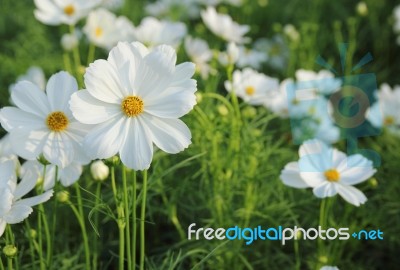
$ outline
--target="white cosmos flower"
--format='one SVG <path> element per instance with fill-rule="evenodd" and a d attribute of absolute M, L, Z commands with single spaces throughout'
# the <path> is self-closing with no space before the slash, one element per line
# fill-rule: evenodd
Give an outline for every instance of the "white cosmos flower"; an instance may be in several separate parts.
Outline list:
<path fill-rule="evenodd" d="M 12 161 L 4 161 L 0 163 L 0 237 L 3 235 L 6 225 L 20 223 L 30 215 L 33 211 L 32 207 L 45 202 L 45 201 L 49 200 L 54 191 L 50 190 L 40 195 L 29 198 L 21 199 L 34 188 L 36 184 L 36 175 L 31 173 L 25 175 L 18 184 L 14 165 Z"/>
<path fill-rule="evenodd" d="M 171 19 L 178 17 L 179 19 L 186 18 L 198 18 L 200 13 L 200 9 L 198 5 L 198 0 L 158 0 L 158 1 L 151 3 L 146 4 L 145 8 L 146 12 L 152 16 L 159 17 L 171 17 Z"/>
<path fill-rule="evenodd" d="M 218 60 L 220 63 L 222 65 L 226 67 L 226 66 L 233 65 L 238 61 L 240 55 L 239 54 L 239 49 L 237 45 L 233 42 L 229 42 L 227 46 L 227 48 L 225 52 L 219 52 L 218 56 Z"/>
<path fill-rule="evenodd" d="M 248 25 L 240 25 L 232 20 L 232 19 L 229 15 L 217 13 L 214 7 L 209 6 L 206 10 L 201 11 L 201 16 L 206 26 L 216 35 L 229 42 L 234 42 L 240 44 L 248 42 L 250 39 L 243 36 L 251 29 Z"/>
<path fill-rule="evenodd" d="M 279 83 L 278 79 L 269 77 L 250 68 L 245 68 L 243 71 L 235 70 L 233 74 L 233 84 L 229 81 L 225 81 L 225 87 L 228 92 L 234 91 L 238 97 L 242 98 L 246 102 L 252 105 L 262 105 L 276 92 L 279 87 Z"/>
<path fill-rule="evenodd" d="M 346 201 L 356 206 L 359 206 L 367 201 L 366 196 L 359 190 L 352 186 L 370 178 L 376 171 L 373 167 L 372 162 L 359 154 L 348 156 L 344 153 L 330 147 L 321 141 L 317 140 L 310 140 L 303 143 L 299 150 L 300 158 L 298 162 L 289 162 L 282 171 L 280 177 L 284 184 L 296 188 L 306 188 L 311 187 L 315 196 L 319 198 L 331 197 L 338 194 Z"/>
<path fill-rule="evenodd" d="M 34 12 L 36 19 L 45 24 L 50 25 L 59 25 L 61 24 L 74 25 L 81 19 L 88 15 L 91 9 L 92 9 L 100 3 L 100 0 L 34 0 L 37 9 Z"/>
<path fill-rule="evenodd" d="M 40 67 L 35 66 L 31 66 L 27 71 L 25 74 L 21 75 L 17 78 L 17 82 L 18 82 L 26 80 L 31 82 L 37 85 L 40 89 L 45 90 L 46 80 L 45 75 L 43 71 Z"/>
<path fill-rule="evenodd" d="M 32 83 L 27 81 L 19 82 L 15 87 L 11 94 L 12 101 L 18 107 L 6 107 L 1 109 L 0 114 L 0 120 L 2 125 L 10 134 L 10 139 L 14 152 L 25 159 L 30 160 L 34 160 L 42 154 L 51 163 L 59 166 L 63 168 L 69 165 L 73 161 L 84 163 L 89 161 L 83 151 L 80 143 L 86 133 L 87 127 L 75 120 L 69 108 L 68 102 L 72 94 L 79 89 L 76 80 L 66 72 L 59 72 L 51 77 L 47 84 L 45 93 Z"/>
<path fill-rule="evenodd" d="M 127 167 L 137 170 L 143 170 L 149 168 L 153 154 L 153 143 L 162 150 L 168 153 L 177 153 L 188 147 L 191 142 L 191 134 L 189 129 L 179 118 L 188 113 L 196 103 L 196 81 L 191 78 L 195 70 L 194 63 L 184 63 L 176 66 L 176 52 L 171 46 L 163 45 L 154 48 L 151 52 L 142 44 L 138 42 L 131 43 L 121 42 L 112 49 L 107 60 L 97 60 L 87 68 L 84 78 L 87 89 L 73 94 L 70 102 L 73 115 L 82 123 L 95 125 L 84 140 L 84 147 L 86 151 L 92 158 L 104 159 L 109 158 L 119 153 L 122 161 Z"/>
<path fill-rule="evenodd" d="M 367 114 L 367 118 L 374 127 L 378 128 L 387 127 L 391 131 L 395 133 L 399 133 L 400 129 L 400 86 L 394 86 L 393 89 L 387 84 L 382 84 L 380 88 L 376 95 L 377 100 L 366 113 Z"/>
<path fill-rule="evenodd" d="M 99 47 L 109 50 L 119 42 L 117 41 L 128 41 L 133 39 L 134 28 L 132 23 L 126 18 L 122 16 L 117 18 L 115 15 L 106 9 L 102 8 L 98 8 L 90 13 L 87 20 L 86 24 L 83 29 L 83 31 L 88 38 L 89 42 L 90 42 Z"/>
<path fill-rule="evenodd" d="M 213 56 L 213 54 L 209 47 L 208 43 L 205 40 L 188 36 L 185 38 L 184 45 L 185 50 L 190 59 L 194 62 L 196 66 L 196 70 L 200 73 L 203 79 L 207 79 L 210 74 L 215 74 L 216 70 L 212 69 L 209 63 Z"/>
<path fill-rule="evenodd" d="M 262 38 L 257 40 L 254 44 L 254 48 L 259 51 L 266 52 L 268 57 L 266 64 L 275 69 L 281 70 L 285 70 L 288 64 L 289 56 L 290 52 L 288 46 L 285 41 L 281 35 L 275 35 L 270 39 Z"/>
<path fill-rule="evenodd" d="M 101 6 L 110 10 L 116 10 L 121 8 L 124 4 L 125 0 L 101 0 Z"/>
<path fill-rule="evenodd" d="M 243 46 L 239 46 L 239 55 L 238 60 L 236 64 L 239 68 L 250 67 L 256 69 L 260 69 L 261 65 L 268 59 L 266 53 L 258 51 L 259 50 L 249 49 Z"/>
<path fill-rule="evenodd" d="M 142 20 L 140 25 L 135 28 L 134 33 L 135 40 L 145 44 L 150 47 L 152 47 L 163 44 L 169 45 L 175 48 L 179 46 L 182 40 L 185 36 L 187 32 L 186 24 L 179 22 L 172 22 L 164 20 L 159 20 L 153 17 L 147 17 Z"/>
<path fill-rule="evenodd" d="M 295 76 L 297 81 L 301 83 L 303 89 L 306 88 L 314 89 L 319 94 L 323 95 L 327 95 L 332 94 L 340 90 L 342 83 L 341 79 L 335 78 L 333 73 L 327 70 L 322 70 L 317 73 L 313 71 L 301 69 L 296 71 Z"/>
<path fill-rule="evenodd" d="M 51 164 L 46 166 L 46 172 L 44 172 L 44 165 L 36 160 L 29 160 L 24 163 L 21 168 L 21 176 L 23 177 L 27 174 L 32 174 L 37 175 L 37 183 L 43 180 L 43 189 L 48 190 L 54 188 L 55 184 L 56 165 Z M 58 168 L 57 174 L 57 178 L 64 187 L 68 187 L 78 181 L 82 173 L 83 169 L 82 165 L 76 162 L 72 162 L 67 166 L 63 168 Z M 43 173 L 45 173 L 45 177 L 43 179 Z"/>

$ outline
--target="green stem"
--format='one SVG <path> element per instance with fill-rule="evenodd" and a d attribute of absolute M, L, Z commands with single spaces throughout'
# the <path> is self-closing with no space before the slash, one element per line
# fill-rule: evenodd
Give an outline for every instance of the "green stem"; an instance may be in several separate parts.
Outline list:
<path fill-rule="evenodd" d="M 79 86 L 83 86 L 83 79 L 80 71 L 81 65 L 80 55 L 79 50 L 79 43 L 78 45 L 74 47 L 72 51 L 75 64 L 75 72 L 79 85 Z M 75 27 L 74 25 L 70 25 L 70 33 L 73 35 L 75 35 Z"/>
<path fill-rule="evenodd" d="M 124 270 L 125 249 L 125 227 L 124 208 L 122 204 L 121 204 L 119 198 L 118 200 L 118 195 L 115 176 L 115 168 L 113 165 L 111 168 L 111 178 L 113 194 L 117 209 L 117 222 L 119 230 L 119 270 Z"/>
<path fill-rule="evenodd" d="M 57 218 L 57 214 L 58 200 L 56 199 L 54 199 L 53 208 L 53 218 L 52 222 L 51 241 L 51 247 L 55 246 L 54 245 L 55 235 Z M 55 169 L 55 185 L 54 189 L 56 193 L 58 190 L 58 166 L 56 166 Z M 53 253 L 53 247 L 47 255 L 48 263 L 51 269 Z"/>
<path fill-rule="evenodd" d="M 70 205 L 76 215 L 82 231 L 83 240 L 84 244 L 85 257 L 86 269 L 90 270 L 91 269 L 90 256 L 90 251 L 88 238 L 85 221 L 84 216 L 83 205 L 82 201 L 82 197 L 79 186 L 76 182 L 75 187 L 78 203 L 78 210 L 74 211 L 76 208 L 71 202 Z"/>
<path fill-rule="evenodd" d="M 71 75 L 73 72 L 72 73 L 71 61 L 68 53 L 65 52 L 63 55 L 64 66 L 67 72 L 68 71 Z"/>
<path fill-rule="evenodd" d="M 44 218 L 44 209 L 43 204 L 40 204 L 39 206 L 38 223 L 38 229 L 39 247 L 38 252 L 39 256 L 40 268 L 42 270 L 46 270 L 45 262 L 43 256 L 43 238 L 42 225 L 42 221 L 46 220 L 45 216 Z M 37 189 L 37 193 L 39 194 L 41 193 L 43 189 L 43 185 L 46 177 L 46 165 L 43 165 L 43 172 L 42 174 L 43 182 L 42 186 Z"/>
<path fill-rule="evenodd" d="M 6 245 L 13 245 L 14 247 L 14 239 L 11 227 L 8 223 L 6 226 Z M 13 258 L 9 257 L 7 257 L 7 264 L 8 270 L 13 270 Z"/>
<path fill-rule="evenodd" d="M 1 256 L 0 257 L 0 270 L 5 270 L 3 262 Z"/>
<path fill-rule="evenodd" d="M 133 171 L 133 181 L 132 190 L 133 188 L 132 197 L 132 235 L 133 233 L 132 242 L 132 261 L 134 265 L 133 269 L 135 269 L 136 263 L 136 252 L 137 232 L 137 228 L 136 224 L 137 218 L 136 204 L 137 196 L 136 189 L 137 191 L 137 178 L 136 171 Z"/>
<path fill-rule="evenodd" d="M 125 221 L 126 245 L 127 253 L 128 266 L 128 270 L 132 270 L 133 266 L 132 264 L 131 243 L 130 224 L 129 205 L 128 198 L 127 177 L 126 167 L 123 164 L 122 169 L 123 190 L 124 200 Z"/>
<path fill-rule="evenodd" d="M 99 251 L 98 239 L 98 235 L 95 234 L 93 241 L 93 260 L 92 258 L 93 264 L 93 269 L 98 269 L 97 264 L 98 257 Z M 100 180 L 97 184 L 96 191 L 96 200 L 95 204 L 96 210 L 98 206 L 99 208 L 100 202 L 101 188 L 101 184 Z M 96 230 L 98 230 L 99 226 L 99 213 L 96 211 L 94 214 L 94 222 Z"/>
<path fill-rule="evenodd" d="M 141 218 L 140 223 L 141 221 L 140 232 L 140 248 L 141 246 L 140 255 L 140 270 L 144 270 L 145 252 L 145 217 L 147 190 L 147 170 L 143 170 L 143 178 L 142 197 L 141 214 Z"/>
<path fill-rule="evenodd" d="M 95 55 L 95 50 L 96 48 L 94 44 L 90 43 L 89 48 L 87 62 L 87 66 L 89 66 L 89 64 L 93 62 Z"/>

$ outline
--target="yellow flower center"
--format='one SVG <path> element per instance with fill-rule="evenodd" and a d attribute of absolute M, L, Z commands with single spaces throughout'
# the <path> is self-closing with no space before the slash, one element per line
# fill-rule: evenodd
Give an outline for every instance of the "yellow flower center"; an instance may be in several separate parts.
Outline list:
<path fill-rule="evenodd" d="M 386 126 L 393 125 L 394 123 L 394 117 L 392 116 L 386 116 L 384 120 L 384 125 Z"/>
<path fill-rule="evenodd" d="M 75 13 L 75 9 L 73 5 L 69 4 L 71 5 L 67 5 L 64 9 L 64 13 L 69 16 L 73 15 Z"/>
<path fill-rule="evenodd" d="M 133 117 L 138 115 L 142 113 L 144 110 L 144 105 L 143 101 L 140 97 L 136 96 L 128 96 L 123 100 L 121 104 L 121 108 L 125 115 L 129 117 Z"/>
<path fill-rule="evenodd" d="M 255 88 L 252 86 L 247 86 L 245 89 L 246 94 L 250 96 L 252 96 L 255 92 Z"/>
<path fill-rule="evenodd" d="M 51 113 L 47 116 L 46 123 L 48 127 L 51 131 L 58 132 L 65 130 L 68 127 L 69 121 L 67 117 L 64 113 L 60 111 L 56 111 Z"/>
<path fill-rule="evenodd" d="M 95 36 L 98 37 L 102 36 L 103 34 L 103 29 L 101 27 L 97 27 L 95 30 Z"/>
<path fill-rule="evenodd" d="M 335 182 L 339 181 L 340 177 L 340 173 L 335 169 L 330 169 L 324 172 L 324 173 L 326 180 L 331 182 Z"/>

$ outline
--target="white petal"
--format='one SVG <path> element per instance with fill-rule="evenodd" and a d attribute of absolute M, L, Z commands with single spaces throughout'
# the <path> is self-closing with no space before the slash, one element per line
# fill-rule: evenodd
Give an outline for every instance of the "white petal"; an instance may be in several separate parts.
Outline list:
<path fill-rule="evenodd" d="M 128 128 L 126 122 L 127 117 L 120 117 L 118 116 L 111 119 L 104 123 L 98 125 L 85 137 L 83 145 L 86 150 L 88 155 L 93 159 L 102 159 L 109 158 L 117 154 L 121 147 L 125 139 L 125 135 Z"/>
<path fill-rule="evenodd" d="M 348 186 L 340 184 L 337 185 L 337 190 L 338 192 L 342 197 L 344 199 L 351 204 L 355 205 L 356 206 L 360 206 L 360 205 L 365 203 L 367 200 L 366 196 L 359 190 L 356 188 L 352 186 Z"/>
<path fill-rule="evenodd" d="M 61 71 L 51 76 L 48 82 L 46 87 L 46 91 L 50 105 L 52 111 L 60 111 L 64 112 L 69 111 L 69 101 L 72 94 L 78 90 L 78 85 L 76 79 L 68 73 L 64 71 Z"/>
<path fill-rule="evenodd" d="M 320 198 L 331 197 L 337 194 L 337 184 L 326 181 L 313 188 L 313 192 L 316 197 Z"/>
<path fill-rule="evenodd" d="M 331 152 L 327 145 L 321 141 L 317 140 L 308 140 L 303 143 L 299 149 L 300 160 L 299 161 L 299 167 L 301 172 L 323 172 L 331 168 L 332 164 L 332 157 Z"/>
<path fill-rule="evenodd" d="M 22 222 L 25 219 L 33 212 L 33 210 L 30 206 L 24 205 L 18 204 L 20 205 L 15 204 L 7 214 L 3 217 L 5 221 L 9 224 L 14 224 Z"/>
<path fill-rule="evenodd" d="M 307 183 L 301 178 L 298 165 L 298 162 L 289 162 L 282 171 L 280 177 L 280 178 L 285 185 L 296 188 L 305 188 L 309 187 Z"/>
<path fill-rule="evenodd" d="M 92 96 L 101 101 L 108 103 L 120 104 L 123 98 L 128 95 L 128 90 L 123 87 L 120 82 L 120 79 L 115 69 L 110 63 L 105 60 L 100 59 L 91 64 L 87 69 L 84 77 L 87 90 Z"/>
<path fill-rule="evenodd" d="M 149 115 L 144 114 L 142 117 L 144 123 L 148 128 L 151 134 L 152 139 L 155 145 L 165 152 L 173 154 L 183 151 L 186 148 L 191 144 L 191 133 L 189 129 L 184 122 L 178 119 L 163 119 Z"/>
<path fill-rule="evenodd" d="M 51 163 L 57 165 L 62 168 L 66 167 L 68 165 L 73 161 L 74 155 L 74 148 L 72 143 L 70 139 L 61 132 L 51 132 L 48 137 L 43 149 L 43 154 L 46 159 Z"/>
<path fill-rule="evenodd" d="M 1 217 L 5 215 L 9 212 L 12 207 L 14 197 L 10 188 L 9 187 L 5 187 L 0 189 L 0 215 Z"/>
<path fill-rule="evenodd" d="M 195 66 L 193 63 L 189 62 L 185 62 L 180 64 L 175 67 L 175 71 L 173 75 L 172 81 L 170 86 L 178 83 L 183 80 L 189 79 L 194 75 L 195 71 Z"/>
<path fill-rule="evenodd" d="M 130 123 L 128 127 L 129 129 L 124 143 L 120 151 L 121 160 L 125 166 L 135 170 L 144 170 L 149 168 L 152 160 L 153 154 L 153 144 L 151 140 L 151 136 L 139 117 L 135 117 L 130 119 Z"/>
<path fill-rule="evenodd" d="M 354 185 L 362 182 L 370 178 L 376 171 L 372 166 L 372 161 L 371 161 L 359 154 L 349 156 L 347 159 L 342 160 L 338 167 L 340 175 L 340 181 L 348 185 Z"/>
<path fill-rule="evenodd" d="M 14 104 L 22 110 L 36 115 L 44 119 L 50 112 L 50 106 L 47 98 L 44 92 L 36 85 L 31 82 L 27 81 L 21 81 L 15 85 L 11 94 L 11 97 Z"/>
<path fill-rule="evenodd" d="M 35 159 L 42 153 L 44 145 L 46 142 L 49 133 L 48 130 L 42 129 L 33 131 L 29 129 L 23 128 L 15 128 L 10 133 L 11 143 L 14 151 L 18 155 L 25 159 L 30 160 Z"/>
<path fill-rule="evenodd" d="M 0 218 L 0 237 L 2 236 L 5 230 L 7 224 L 4 220 Z"/>
<path fill-rule="evenodd" d="M 32 207 L 36 205 L 38 205 L 47 201 L 53 196 L 53 190 L 49 190 L 44 193 L 33 197 L 20 200 L 16 202 L 15 202 L 14 206 L 21 205 Z"/>
<path fill-rule="evenodd" d="M 60 181 L 64 187 L 67 187 L 73 184 L 77 181 L 78 181 L 82 173 L 82 166 L 76 163 L 72 163 L 72 164 L 65 168 L 59 171 L 60 173 Z"/>
<path fill-rule="evenodd" d="M 0 188 L 4 188 L 4 187 L 8 186 L 9 181 L 15 181 L 16 183 L 16 170 L 14 162 L 10 160 L 5 161 L 1 162 L 0 163 Z"/>
<path fill-rule="evenodd" d="M 18 184 L 14 193 L 14 200 L 18 200 L 19 199 L 31 191 L 35 186 L 39 177 L 40 176 L 36 170 L 30 170 L 25 172 L 23 177 L 22 178 L 22 179 Z"/>
<path fill-rule="evenodd" d="M 195 80 L 191 88 L 170 88 L 159 94 L 145 100 L 144 101 L 144 111 L 150 114 L 163 118 L 179 118 L 191 111 L 196 104 L 196 98 L 195 93 L 189 90 L 195 87 Z"/>
<path fill-rule="evenodd" d="M 108 121 L 110 119 L 118 115 L 122 115 L 122 113 L 120 105 L 111 104 L 103 102 L 91 96 L 87 90 L 80 90 L 72 95 L 70 103 L 70 106 L 74 117 L 79 121 L 86 124 L 97 124 Z"/>
<path fill-rule="evenodd" d="M 14 107 L 6 107 L 0 110 L 0 120 L 3 127 L 5 130 L 10 131 L 15 128 L 21 127 L 25 127 L 31 129 L 36 129 L 45 128 L 45 120 L 35 114 L 30 113 Z"/>

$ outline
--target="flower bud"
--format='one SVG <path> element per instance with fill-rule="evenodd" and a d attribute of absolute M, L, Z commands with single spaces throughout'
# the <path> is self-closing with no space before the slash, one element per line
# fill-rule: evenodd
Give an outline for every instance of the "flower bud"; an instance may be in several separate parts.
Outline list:
<path fill-rule="evenodd" d="M 219 105 L 217 108 L 218 111 L 221 116 L 226 116 L 230 113 L 229 112 L 228 108 L 224 105 Z"/>
<path fill-rule="evenodd" d="M 70 195 L 68 191 L 59 191 L 56 195 L 56 197 L 57 201 L 61 203 L 65 203 L 69 201 L 69 199 Z"/>
<path fill-rule="evenodd" d="M 6 245 L 3 249 L 3 253 L 4 253 L 6 257 L 10 258 L 14 258 L 17 254 L 18 249 L 17 248 L 16 246 L 12 245 Z"/>
<path fill-rule="evenodd" d="M 356 10 L 359 15 L 364 17 L 364 16 L 368 15 L 368 8 L 366 3 L 364 2 L 359 2 L 356 7 Z"/>
<path fill-rule="evenodd" d="M 109 168 L 103 161 L 99 160 L 92 163 L 90 168 L 91 174 L 94 180 L 98 181 L 102 181 L 106 180 L 109 174 Z"/>
<path fill-rule="evenodd" d="M 37 235 L 37 231 L 33 229 L 30 229 L 28 233 L 28 237 L 31 239 L 36 239 Z"/>
<path fill-rule="evenodd" d="M 68 34 L 64 34 L 61 39 L 61 45 L 64 50 L 69 51 L 73 50 L 74 48 L 78 46 L 79 40 L 78 42 L 78 38 L 75 34 L 71 34 L 67 33 Z"/>

